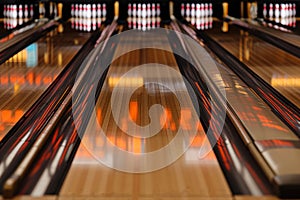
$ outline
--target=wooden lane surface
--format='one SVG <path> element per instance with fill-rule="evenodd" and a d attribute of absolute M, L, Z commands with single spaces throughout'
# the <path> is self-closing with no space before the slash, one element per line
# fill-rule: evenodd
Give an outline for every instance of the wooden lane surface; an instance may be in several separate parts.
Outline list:
<path fill-rule="evenodd" d="M 264 27 L 257 22 L 258 21 L 253 20 L 249 20 L 249 23 L 255 25 L 255 28 L 263 32 L 267 33 L 283 40 L 296 46 L 300 47 L 300 37 L 299 33 L 295 32 L 293 33 L 286 32 L 276 29 L 269 27 Z M 299 23 L 299 18 L 298 21 Z"/>
<path fill-rule="evenodd" d="M 133 198 L 123 197 L 102 197 L 88 196 L 82 197 L 74 196 L 64 197 L 58 196 L 51 195 L 47 196 L 38 197 L 26 196 L 18 196 L 12 199 L 15 200 L 74 200 L 122 200 L 130 200 Z M 221 197 L 219 198 L 215 198 L 203 197 L 205 198 L 199 197 L 192 197 L 182 198 L 185 200 L 280 200 L 276 197 L 272 196 L 244 196 L 238 195 L 240 196 L 236 196 L 225 198 Z M 144 197 L 146 198 L 138 198 L 141 200 L 151 200 L 156 198 L 150 198 Z M 172 200 L 175 198 L 158 198 L 161 200 Z M 1 196 L 0 200 L 2 200 Z"/>
<path fill-rule="evenodd" d="M 159 63 L 167 65 L 174 69 L 178 70 L 177 64 L 173 55 L 164 51 L 152 49 L 145 49 L 130 53 L 112 64 L 109 70 L 107 78 L 103 87 L 95 109 L 97 113 L 97 120 L 106 134 L 107 138 L 114 144 L 123 150 L 135 153 L 149 152 L 160 149 L 171 141 L 175 135 L 179 125 L 182 125 L 183 129 L 196 128 L 197 134 L 193 143 L 186 153 L 175 162 L 169 166 L 153 172 L 138 174 L 121 172 L 107 167 L 99 162 L 89 153 L 92 148 L 97 149 L 97 146 L 105 148 L 105 141 L 91 133 L 91 128 L 95 120 L 90 122 L 85 135 L 65 181 L 59 195 L 60 199 L 84 199 L 87 197 L 103 199 L 151 199 L 155 198 L 166 199 L 178 198 L 195 199 L 208 199 L 211 197 L 215 199 L 231 199 L 231 193 L 213 152 L 203 159 L 198 159 L 195 153 L 199 150 L 204 134 L 203 130 L 197 119 L 189 119 L 191 112 L 194 112 L 191 101 L 181 78 L 175 79 L 167 74 L 161 74 L 159 70 L 155 70 L 147 77 L 141 77 L 138 73 L 130 80 L 131 84 L 142 79 L 146 84 L 138 89 L 133 94 L 130 101 L 129 111 L 131 119 L 141 126 L 146 125 L 150 122 L 148 116 L 149 107 L 155 103 L 160 104 L 165 106 L 167 119 L 162 130 L 156 135 L 145 140 L 130 137 L 122 131 L 126 129 L 129 116 L 121 116 L 121 124 L 122 130 L 115 124 L 110 107 L 110 99 L 114 85 L 109 84 L 109 79 L 118 78 L 135 66 L 145 63 Z M 150 80 L 149 76 L 152 80 L 161 81 L 167 84 L 175 84 L 179 91 L 179 95 L 184 98 L 186 103 L 179 108 L 178 102 L 173 94 L 165 88 L 158 88 L 160 85 L 150 84 L 146 83 Z M 130 38 L 125 38 L 119 43 L 116 52 L 131 45 L 135 45 L 139 43 L 138 39 Z M 119 109 L 125 108 L 123 101 L 127 91 L 125 83 L 121 91 L 118 95 L 119 101 Z M 169 46 L 168 40 L 164 35 L 159 38 L 149 38 L 149 42 L 157 42 L 165 46 Z M 112 152 L 98 151 L 98 155 L 106 156 Z M 183 120 L 179 119 L 181 115 Z M 86 147 L 88 144 L 88 151 Z"/>
<path fill-rule="evenodd" d="M 297 106 L 300 108 L 300 59 L 287 53 L 282 50 L 267 43 L 233 26 L 230 27 L 228 33 L 223 33 L 220 31 L 219 24 L 216 23 L 215 29 L 207 31 L 208 35 L 214 39 L 222 46 L 239 59 L 258 75 L 271 85 L 283 95 Z"/>
<path fill-rule="evenodd" d="M 48 87 L 56 77 L 74 56 L 78 52 L 80 48 L 88 38 L 89 33 L 81 33 L 74 31 L 69 28 L 69 24 L 66 24 L 64 33 L 59 33 L 55 30 L 39 40 L 36 47 L 37 65 L 34 67 L 28 67 L 26 63 L 29 55 L 30 51 L 25 49 L 8 60 L 0 66 L 0 141 L 6 134 Z"/>

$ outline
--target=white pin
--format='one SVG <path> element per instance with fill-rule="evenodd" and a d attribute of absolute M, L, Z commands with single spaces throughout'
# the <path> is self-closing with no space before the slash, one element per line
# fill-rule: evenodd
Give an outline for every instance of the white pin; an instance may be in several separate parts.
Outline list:
<path fill-rule="evenodd" d="M 189 20 L 188 19 L 190 16 L 190 5 L 188 2 L 186 5 L 186 15 L 188 22 Z"/>
<path fill-rule="evenodd" d="M 191 5 L 191 17 L 193 18 L 195 15 L 195 4 L 193 2 Z"/>
<path fill-rule="evenodd" d="M 270 3 L 269 8 L 269 16 L 272 20 L 273 16 L 273 5 L 274 4 Z"/>
<path fill-rule="evenodd" d="M 31 3 L 30 8 L 30 17 L 33 17 L 34 13 L 33 5 Z"/>
<path fill-rule="evenodd" d="M 102 5 L 103 9 L 102 12 L 104 19 L 106 16 L 107 12 L 106 8 L 106 4 L 104 4 Z"/>
<path fill-rule="evenodd" d="M 6 17 L 7 11 L 7 7 L 8 6 L 4 5 L 3 12 L 4 19 Z"/>
<path fill-rule="evenodd" d="M 74 16 L 77 17 L 79 17 L 79 8 L 78 4 L 75 4 Z"/>
<path fill-rule="evenodd" d="M 200 8 L 200 15 L 202 18 L 205 14 L 204 8 L 204 4 L 201 3 Z"/>
<path fill-rule="evenodd" d="M 265 2 L 263 5 L 263 17 L 266 18 L 267 12 L 267 7 Z"/>
<path fill-rule="evenodd" d="M 17 5 L 13 5 L 13 16 L 11 17 L 16 18 L 17 18 Z"/>
<path fill-rule="evenodd" d="M 182 2 L 181 7 L 181 16 L 184 17 L 185 11 L 185 6 Z"/>
<path fill-rule="evenodd" d="M 213 4 L 211 3 L 209 3 L 209 16 L 212 16 L 213 14 Z"/>
<path fill-rule="evenodd" d="M 152 16 L 155 17 L 156 15 L 155 4 L 153 2 L 152 7 L 151 11 L 152 9 Z"/>
<path fill-rule="evenodd" d="M 279 4 L 275 4 L 275 18 L 279 18 L 280 14 L 279 8 Z"/>
<path fill-rule="evenodd" d="M 204 7 L 205 13 L 206 18 L 209 14 L 208 5 L 208 3 L 205 3 Z"/>
<path fill-rule="evenodd" d="M 160 4 L 158 2 L 156 6 L 157 6 L 157 16 L 160 16 L 161 11 L 160 6 Z"/>
<path fill-rule="evenodd" d="M 145 18 L 146 18 L 147 14 L 146 8 L 146 4 L 142 4 L 142 17 Z"/>
<path fill-rule="evenodd" d="M 296 14 L 296 5 L 297 4 L 293 3 L 293 7 L 292 11 L 293 10 L 292 14 L 295 18 Z"/>
<path fill-rule="evenodd" d="M 71 4 L 71 17 L 74 17 L 75 13 L 75 8 L 74 4 Z"/>
<path fill-rule="evenodd" d="M 288 16 L 291 17 L 292 15 L 292 4 L 290 2 L 288 5 Z"/>
<path fill-rule="evenodd" d="M 28 18 L 28 5 L 26 3 L 24 6 L 24 18 Z"/>
<path fill-rule="evenodd" d="M 133 7 L 132 13 L 133 17 L 136 17 L 137 15 L 137 8 L 135 3 L 134 2 Z"/>
<path fill-rule="evenodd" d="M 131 17 L 132 15 L 132 4 L 130 2 L 128 5 L 128 17 Z"/>
<path fill-rule="evenodd" d="M 281 5 L 280 13 L 280 15 L 283 19 L 285 16 L 285 10 L 286 12 L 285 8 L 285 4 L 281 4 L 280 7 Z"/>
<path fill-rule="evenodd" d="M 95 18 L 97 17 L 96 4 L 93 4 L 92 7 L 92 17 Z"/>
<path fill-rule="evenodd" d="M 97 17 L 100 18 L 101 18 L 101 4 L 97 4 Z"/>
<path fill-rule="evenodd" d="M 19 14 L 18 12 L 19 18 L 23 18 L 23 8 L 22 4 L 20 4 L 18 10 L 19 8 Z"/>
<path fill-rule="evenodd" d="M 10 17 L 11 6 L 9 5 L 7 5 L 6 8 L 6 13 L 5 17 Z"/>
<path fill-rule="evenodd" d="M 79 13 L 78 14 L 81 19 L 83 16 L 83 5 L 81 4 L 79 4 Z"/>
<path fill-rule="evenodd" d="M 140 3 L 138 4 L 137 17 L 141 17 L 141 4 Z"/>
<path fill-rule="evenodd" d="M 87 6 L 87 4 L 83 4 L 83 8 L 82 15 L 84 18 L 87 17 L 88 17 Z"/>
<path fill-rule="evenodd" d="M 151 17 L 151 4 L 149 2 L 147 5 L 147 17 Z"/>
<path fill-rule="evenodd" d="M 92 11 L 91 4 L 88 4 L 87 7 L 87 18 L 91 18 L 92 16 Z"/>
<path fill-rule="evenodd" d="M 200 4 L 197 3 L 196 6 L 196 17 L 199 18 L 200 16 Z"/>

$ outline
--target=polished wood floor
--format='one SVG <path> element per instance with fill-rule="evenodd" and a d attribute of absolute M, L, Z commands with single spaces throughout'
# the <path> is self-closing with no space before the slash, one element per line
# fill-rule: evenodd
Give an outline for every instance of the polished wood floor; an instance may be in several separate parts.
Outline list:
<path fill-rule="evenodd" d="M 65 32 L 59 33 L 56 29 L 40 39 L 35 43 L 16 54 L 0 66 L 0 141 L 6 134 L 32 105 L 55 79 L 58 75 L 71 60 L 87 40 L 91 33 L 81 33 L 70 29 L 70 24 L 66 24 L 64 28 Z"/>
<path fill-rule="evenodd" d="M 299 68 L 300 59 L 286 52 L 251 35 L 247 32 L 241 30 L 236 27 L 232 26 L 229 27 L 229 31 L 226 33 L 221 32 L 220 24 L 216 23 L 214 29 L 206 32 L 217 41 L 221 45 L 232 54 L 238 58 L 263 79 L 272 86 L 293 103 L 300 108 L 300 86 L 299 82 L 300 78 L 300 66 Z"/>
<path fill-rule="evenodd" d="M 112 64 L 109 70 L 106 82 L 103 87 L 97 104 L 98 116 L 97 118 L 109 140 L 123 150 L 135 153 L 149 152 L 161 148 L 172 140 L 174 134 L 180 125 L 186 130 L 191 129 L 197 129 L 196 139 L 188 151 L 174 163 L 162 169 L 152 172 L 139 174 L 122 172 L 107 167 L 98 161 L 85 150 L 85 145 L 82 144 L 75 158 L 59 195 L 61 199 L 70 199 L 74 197 L 83 199 L 87 197 L 108 199 L 151 199 L 155 198 L 166 199 L 178 198 L 197 199 L 205 198 L 230 199 L 231 193 L 213 152 L 203 159 L 198 159 L 196 154 L 204 134 L 203 130 L 197 119 L 191 117 L 194 110 L 188 93 L 184 85 L 183 80 L 177 80 L 165 74 L 154 71 L 147 77 L 143 79 L 144 86 L 136 90 L 131 99 L 130 104 L 130 116 L 124 116 L 121 120 L 125 126 L 129 117 L 136 121 L 137 124 L 144 125 L 149 124 L 148 109 L 152 104 L 157 103 L 165 106 L 167 115 L 167 122 L 158 134 L 145 141 L 127 136 L 123 131 L 118 128 L 112 117 L 110 106 L 110 99 L 114 85 L 109 84 L 111 78 L 118 78 L 135 66 L 145 63 L 159 63 L 168 65 L 178 70 L 177 64 L 173 55 L 156 49 L 143 49 L 129 54 L 122 57 L 122 59 Z M 177 84 L 183 86 L 180 93 L 185 99 L 185 105 L 179 106 L 173 94 L 169 91 L 156 85 L 147 84 L 149 80 L 156 81 L 162 81 L 167 84 Z M 89 148 L 94 145 L 105 145 L 104 141 L 98 140 L 97 136 L 89 133 L 90 128 L 88 128 L 83 140 L 87 140 L 84 144 L 90 143 Z M 131 87 L 141 78 L 138 73 L 132 79 L 132 86 L 126 85 L 118 95 L 120 98 L 119 110 L 124 107 L 122 98 L 127 92 L 126 86 Z M 124 38 L 118 46 L 116 51 L 120 51 L 130 45 L 134 45 L 139 44 L 131 38 Z M 159 38 L 149 38 L 149 42 L 156 42 L 162 45 L 169 45 L 167 38 L 164 35 Z"/>

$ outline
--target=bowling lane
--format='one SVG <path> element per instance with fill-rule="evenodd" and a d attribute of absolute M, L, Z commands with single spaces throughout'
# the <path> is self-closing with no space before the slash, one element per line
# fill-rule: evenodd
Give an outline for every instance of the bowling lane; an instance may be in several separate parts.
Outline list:
<path fill-rule="evenodd" d="M 255 27 L 255 29 L 259 29 L 258 30 L 271 35 L 287 42 L 297 46 L 300 47 L 300 33 L 296 32 L 291 32 L 281 31 L 273 27 L 266 27 L 269 25 L 264 25 L 256 21 L 252 20 L 248 20 L 249 25 Z"/>
<path fill-rule="evenodd" d="M 131 38 L 122 37 L 115 52 L 122 52 L 131 47 L 140 49 L 124 55 L 113 63 L 110 67 L 95 108 L 97 119 L 92 118 L 86 131 L 79 149 L 73 161 L 72 165 L 59 195 L 61 199 L 90 197 L 99 198 L 119 198 L 123 199 L 142 198 L 207 198 L 231 199 L 231 193 L 213 152 L 201 160 L 197 157 L 197 153 L 202 143 L 205 134 L 196 114 L 182 77 L 175 76 L 171 73 L 171 69 L 179 71 L 174 55 L 158 49 L 142 49 L 138 48 L 140 38 L 131 36 Z M 110 149 L 111 144 L 121 151 L 126 151 L 133 155 L 140 155 L 144 153 L 154 152 L 169 144 L 174 137 L 187 134 L 194 130 L 196 134 L 190 148 L 180 158 L 170 165 L 158 170 L 145 173 L 127 173 L 110 168 L 100 162 L 95 157 L 111 160 L 113 167 L 129 167 L 135 164 L 130 160 L 124 161 L 118 152 Z M 131 120 L 136 124 L 153 130 L 145 125 L 151 125 L 152 120 L 158 120 L 162 127 L 156 135 L 148 138 L 132 137 L 128 134 L 140 134 L 138 127 L 130 127 Z M 152 70 L 143 75 L 141 71 L 130 71 L 136 66 L 148 63 L 158 63 L 171 67 L 168 74 L 154 64 L 146 66 Z M 157 43 L 172 50 L 166 36 L 162 35 L 158 37 L 147 37 L 149 43 Z M 154 104 L 164 105 L 165 113 L 154 112 L 154 118 L 149 119 L 149 108 Z M 168 88 L 176 88 L 177 95 L 184 100 L 179 104 L 178 98 Z M 184 147 L 181 143 L 176 149 L 172 149 L 169 155 Z M 112 102 L 116 103 L 113 107 L 116 114 L 113 118 L 111 106 Z M 111 101 L 113 91 L 117 92 L 115 101 Z M 101 127 L 106 137 L 102 137 L 98 133 Z M 177 133 L 180 126 L 183 130 L 181 134 Z M 155 160 L 148 165 L 157 164 Z M 120 78 L 127 72 L 126 77 Z M 164 85 L 155 84 L 160 82 Z"/>
<path fill-rule="evenodd" d="M 258 75 L 277 90 L 288 99 L 300 108 L 300 59 L 278 48 L 251 35 L 247 32 L 240 29 L 234 26 L 229 26 L 228 32 L 221 32 L 222 22 L 214 22 L 214 28 L 206 31 L 206 33 L 232 54 L 245 64 Z M 226 23 L 224 27 L 226 27 Z"/>
<path fill-rule="evenodd" d="M 91 33 L 81 33 L 71 29 L 69 23 L 62 25 L 34 43 L 30 45 L 20 52 L 12 57 L 0 66 L 0 141 L 6 134 L 46 89 L 74 56 L 89 37 Z"/>

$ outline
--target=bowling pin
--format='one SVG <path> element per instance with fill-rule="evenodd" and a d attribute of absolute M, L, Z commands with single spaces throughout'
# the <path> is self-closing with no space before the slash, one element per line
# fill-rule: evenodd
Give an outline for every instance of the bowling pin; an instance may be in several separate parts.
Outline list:
<path fill-rule="evenodd" d="M 279 18 L 280 15 L 279 4 L 275 4 L 275 18 Z"/>
<path fill-rule="evenodd" d="M 212 3 L 209 3 L 209 16 L 212 16 L 213 14 L 213 7 Z"/>
<path fill-rule="evenodd" d="M 128 5 L 128 17 L 131 17 L 132 15 L 132 6 L 130 2 Z"/>
<path fill-rule="evenodd" d="M 90 19 L 92 16 L 92 11 L 91 4 L 88 4 L 86 10 L 87 8 L 87 12 L 86 17 Z"/>
<path fill-rule="evenodd" d="M 75 8 L 74 4 L 71 4 L 71 17 L 74 17 L 75 13 Z"/>
<path fill-rule="evenodd" d="M 191 5 L 191 18 L 195 17 L 195 4 L 193 2 Z"/>
<path fill-rule="evenodd" d="M 137 17 L 141 17 L 141 4 L 139 3 L 137 7 L 138 7 L 137 10 L 138 8 L 137 13 Z"/>
<path fill-rule="evenodd" d="M 208 3 L 205 3 L 204 8 L 206 18 L 207 17 L 209 13 L 208 7 Z"/>
<path fill-rule="evenodd" d="M 273 5 L 274 4 L 270 3 L 269 8 L 269 16 L 272 20 L 273 16 Z"/>
<path fill-rule="evenodd" d="M 4 5 L 3 12 L 3 17 L 6 18 L 7 12 L 7 7 L 8 6 Z"/>
<path fill-rule="evenodd" d="M 160 4 L 159 3 L 155 6 L 157 6 L 157 16 L 160 16 L 161 11 L 160 8 Z"/>
<path fill-rule="evenodd" d="M 266 18 L 267 14 L 267 7 L 265 2 L 263 5 L 263 17 Z"/>
<path fill-rule="evenodd" d="M 104 4 L 102 5 L 103 11 L 102 9 L 103 18 L 105 18 L 107 13 L 106 6 L 106 4 Z"/>
<path fill-rule="evenodd" d="M 34 13 L 33 5 L 31 3 L 30 8 L 30 17 L 33 17 Z"/>
<path fill-rule="evenodd" d="M 156 17 L 154 16 L 156 16 L 155 4 L 153 2 L 152 6 L 152 10 L 151 8 L 152 12 L 152 16 Z"/>
<path fill-rule="evenodd" d="M 181 7 L 181 16 L 184 17 L 185 11 L 185 6 L 182 2 Z M 198 4 L 197 3 L 197 5 L 198 5 Z"/>
<path fill-rule="evenodd" d="M 79 4 L 79 10 L 78 14 L 79 18 L 82 18 L 83 16 L 83 5 L 81 4 Z"/>
<path fill-rule="evenodd" d="M 13 10 L 14 11 L 13 18 L 17 18 L 18 14 L 18 10 L 17 5 L 14 5 Z"/>
<path fill-rule="evenodd" d="M 147 17 L 151 17 L 151 4 L 149 2 L 147 5 Z"/>
<path fill-rule="evenodd" d="M 101 6 L 101 4 L 97 4 L 97 17 L 100 18 L 101 18 L 101 13 L 102 15 L 101 9 L 102 11 Z"/>
<path fill-rule="evenodd" d="M 186 5 L 186 17 L 190 17 L 190 4 L 188 2 Z"/>
<path fill-rule="evenodd" d="M 292 15 L 292 4 L 291 3 L 287 4 L 288 6 L 288 17 L 291 17 Z"/>
<path fill-rule="evenodd" d="M 77 18 L 78 16 L 79 18 L 79 8 L 78 4 L 75 4 L 74 16 Z"/>
<path fill-rule="evenodd" d="M 83 9 L 82 14 L 84 18 L 88 17 L 87 6 L 87 4 L 83 4 Z"/>
<path fill-rule="evenodd" d="M 204 6 L 205 5 L 201 3 L 200 6 L 200 16 L 203 17 L 205 16 Z"/>
<path fill-rule="evenodd" d="M 133 4 L 132 15 L 134 17 L 136 17 L 137 13 L 137 9 L 136 11 L 137 8 L 135 3 Z"/>
<path fill-rule="evenodd" d="M 196 6 L 196 17 L 199 18 L 200 16 L 200 4 L 197 3 Z"/>
<path fill-rule="evenodd" d="M 146 8 L 146 4 L 142 4 L 142 17 L 145 18 L 146 18 L 147 14 Z"/>
<path fill-rule="evenodd" d="M 296 15 L 296 4 L 295 3 L 291 4 L 293 5 L 292 8 L 293 11 L 292 14 L 294 18 Z"/>
<path fill-rule="evenodd" d="M 286 13 L 285 4 L 282 3 L 280 6 L 281 7 L 280 12 L 280 16 L 281 18 L 285 18 L 285 13 L 286 15 L 285 11 Z"/>
<path fill-rule="evenodd" d="M 95 18 L 97 17 L 96 4 L 93 4 L 92 7 L 92 17 Z"/>

